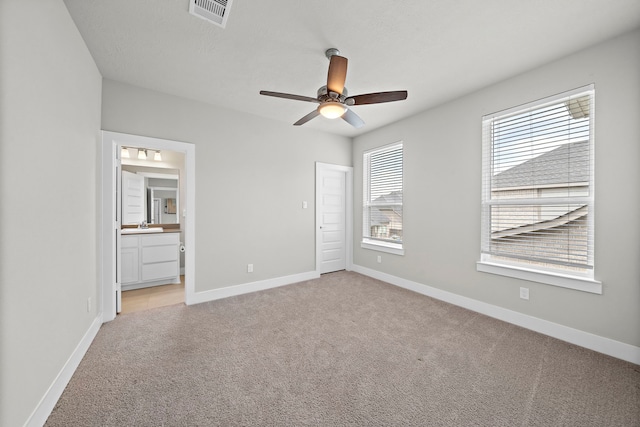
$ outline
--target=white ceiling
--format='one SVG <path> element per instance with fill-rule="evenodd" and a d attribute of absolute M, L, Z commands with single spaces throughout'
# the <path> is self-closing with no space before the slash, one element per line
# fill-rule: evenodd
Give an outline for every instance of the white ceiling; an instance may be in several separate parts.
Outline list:
<path fill-rule="evenodd" d="M 270 0 L 234 0 L 224 29 L 188 14 L 189 0 L 64 0 L 102 75 L 107 78 L 292 124 L 315 108 L 316 104 L 258 95 L 261 89 L 315 97 L 317 89 L 326 83 L 328 61 L 324 55 L 326 49 L 336 47 L 349 61 L 346 85 L 351 95 L 380 91 L 409 90 L 407 101 L 352 107 L 367 124 L 358 131 L 343 121 L 318 117 L 303 126 L 347 136 L 361 134 L 540 65 L 640 26 L 640 0 Z"/>

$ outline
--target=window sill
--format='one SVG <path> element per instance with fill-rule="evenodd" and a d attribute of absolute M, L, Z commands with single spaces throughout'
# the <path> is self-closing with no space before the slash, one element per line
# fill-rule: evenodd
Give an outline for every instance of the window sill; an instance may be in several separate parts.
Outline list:
<path fill-rule="evenodd" d="M 598 294 L 602 294 L 602 282 L 597 281 L 589 278 L 564 274 L 547 272 L 519 267 L 510 266 L 484 261 L 477 261 L 477 271 L 521 279 L 536 282 L 572 289 Z"/>
<path fill-rule="evenodd" d="M 397 255 L 404 255 L 404 250 L 401 244 L 398 244 L 383 242 L 368 240 L 364 240 L 360 243 L 362 248 L 372 250 L 389 253 Z"/>

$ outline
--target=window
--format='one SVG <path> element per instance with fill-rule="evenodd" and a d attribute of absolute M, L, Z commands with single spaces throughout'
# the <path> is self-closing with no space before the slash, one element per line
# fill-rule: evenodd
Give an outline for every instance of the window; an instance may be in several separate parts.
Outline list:
<path fill-rule="evenodd" d="M 365 152 L 363 158 L 363 239 L 361 244 L 363 248 L 373 249 L 403 255 L 402 241 L 403 237 L 403 143 L 399 142 Z"/>
<path fill-rule="evenodd" d="M 601 284 L 593 280 L 594 260 L 593 203 L 593 143 L 594 92 L 593 85 L 555 96 L 523 106 L 483 117 L 483 155 L 481 259 L 478 265 L 478 270 L 588 291 L 601 293 Z"/>

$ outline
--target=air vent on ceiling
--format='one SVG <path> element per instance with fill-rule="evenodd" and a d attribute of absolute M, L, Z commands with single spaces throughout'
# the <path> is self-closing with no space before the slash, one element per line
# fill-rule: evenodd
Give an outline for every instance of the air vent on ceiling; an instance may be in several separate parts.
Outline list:
<path fill-rule="evenodd" d="M 230 8 L 233 0 L 190 0 L 189 8 L 189 12 L 193 15 L 209 21 L 224 28 L 226 24 Z"/>

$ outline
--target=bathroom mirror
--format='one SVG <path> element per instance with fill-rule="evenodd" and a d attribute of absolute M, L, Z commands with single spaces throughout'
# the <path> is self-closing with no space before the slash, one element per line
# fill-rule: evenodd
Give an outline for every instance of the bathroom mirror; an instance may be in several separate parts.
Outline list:
<path fill-rule="evenodd" d="M 178 205 L 178 177 L 170 175 L 164 176 L 160 176 L 163 174 L 153 174 L 150 176 L 146 176 L 145 179 L 147 194 L 146 206 L 147 220 L 148 224 L 179 224 Z"/>
<path fill-rule="evenodd" d="M 177 206 L 177 188 L 159 187 L 151 185 L 147 187 L 147 222 L 150 224 L 174 224 L 178 223 Z"/>
<path fill-rule="evenodd" d="M 143 200 L 144 209 L 143 220 L 150 224 L 179 224 L 179 171 L 171 169 L 158 169 L 157 173 L 154 168 L 134 166 L 122 166 L 123 172 L 130 172 L 144 178 L 143 194 L 140 195 Z M 127 205 L 123 199 L 122 207 L 123 209 L 123 220 L 126 218 L 124 210 L 127 209 Z"/>

